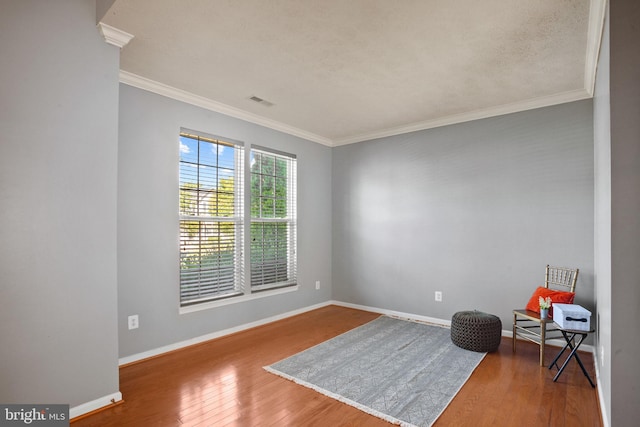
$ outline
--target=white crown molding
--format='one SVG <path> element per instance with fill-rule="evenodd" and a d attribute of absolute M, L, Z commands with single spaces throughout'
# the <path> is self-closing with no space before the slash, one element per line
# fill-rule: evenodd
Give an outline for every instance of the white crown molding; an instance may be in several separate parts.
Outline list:
<path fill-rule="evenodd" d="M 135 87 L 209 110 L 230 116 L 311 141 L 319 143 L 328 146 L 332 146 L 332 141 L 327 138 L 254 114 L 180 89 L 175 88 L 141 76 L 126 71 L 120 70 L 120 82 Z"/>
<path fill-rule="evenodd" d="M 571 91 L 493 107 L 463 113 L 387 129 L 340 139 L 333 141 L 333 146 L 338 146 L 398 135 L 423 130 L 497 116 L 529 110 L 544 107 L 585 99 L 593 97 L 584 89 L 580 89 Z"/>
<path fill-rule="evenodd" d="M 459 123 L 523 111 L 590 98 L 592 96 L 586 89 L 580 89 L 499 106 L 464 113 L 387 129 L 340 139 L 332 140 L 249 112 L 179 89 L 158 82 L 126 71 L 120 70 L 120 82 L 135 87 L 209 110 L 233 117 L 331 147 L 360 142 Z"/>
<path fill-rule="evenodd" d="M 365 141 L 481 119 L 575 101 L 593 97 L 597 67 L 606 10 L 607 0 L 590 0 L 590 8 L 587 39 L 587 48 L 585 53 L 584 88 L 576 90 L 463 113 L 346 137 L 333 139 L 316 134 L 228 105 L 125 71 L 120 70 L 120 82 L 173 99 L 236 118 L 304 139 L 332 147 Z M 131 40 L 132 35 L 100 22 L 98 26 L 106 41 L 121 48 Z"/>
<path fill-rule="evenodd" d="M 97 26 L 101 34 L 104 38 L 106 42 L 115 46 L 121 49 L 129 43 L 134 36 L 128 33 L 103 23 L 104 22 L 99 22 Z"/>
<path fill-rule="evenodd" d="M 587 47 L 585 63 L 585 88 L 592 97 L 594 93 L 597 68 L 605 19 L 607 0 L 591 0 L 589 17 L 587 41 Z"/>

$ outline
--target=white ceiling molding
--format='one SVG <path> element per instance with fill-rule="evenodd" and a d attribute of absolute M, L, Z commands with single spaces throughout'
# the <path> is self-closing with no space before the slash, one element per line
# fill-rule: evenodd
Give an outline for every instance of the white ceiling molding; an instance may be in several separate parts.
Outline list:
<path fill-rule="evenodd" d="M 133 35 L 106 24 L 99 22 L 97 26 L 101 34 L 104 38 L 107 43 L 116 46 L 121 49 L 128 44 L 133 37 Z"/>
<path fill-rule="evenodd" d="M 585 66 L 585 88 L 592 97 L 594 93 L 598 59 L 599 55 L 606 11 L 607 0 L 591 0 L 590 7 L 587 47 Z"/>
<path fill-rule="evenodd" d="M 332 147 L 588 98 L 592 97 L 607 0 L 538 0 L 531 2 L 457 0 L 453 2 L 409 2 L 401 7 L 386 1 L 372 8 L 369 0 L 326 0 L 322 5 L 286 3 L 277 7 L 259 0 L 226 3 L 195 0 L 190 7 L 171 0 L 114 0 L 101 22 L 136 35 L 136 40 L 121 52 L 121 79 L 123 83 L 223 114 Z M 250 96 L 267 99 L 276 106 L 267 111 L 246 100 Z"/>
<path fill-rule="evenodd" d="M 534 2 L 497 1 L 492 5 L 498 13 L 471 0 L 462 0 L 438 7 L 417 2 L 399 9 L 387 4 L 373 10 L 365 0 L 344 3 L 339 0 L 327 0 L 326 8 L 302 7 L 295 13 L 280 13 L 259 0 L 209 7 L 207 0 L 197 0 L 190 9 L 170 0 L 116 0 L 108 13 L 98 25 L 108 43 L 123 47 L 132 36 L 113 27 L 124 28 L 140 39 L 121 52 L 120 82 L 160 95 L 331 147 L 354 143 L 591 98 L 593 94 L 607 0 L 542 0 Z M 161 22 L 189 22 L 227 15 L 246 19 L 247 28 L 239 32 L 229 20 L 219 22 L 215 33 L 205 24 L 185 32 L 182 25 L 171 26 L 167 32 Z M 258 111 L 246 102 L 247 96 L 262 94 L 280 108 Z M 216 65 L 216 58 L 229 58 L 229 67 L 216 67 L 216 79 L 211 79 L 203 70 Z M 481 14 L 491 25 L 480 25 L 471 13 L 461 17 L 459 11 L 468 9 Z M 384 32 L 366 32 L 370 21 L 388 24 Z M 175 62 L 197 64 L 193 72 L 174 66 Z M 431 26 L 423 25 L 434 12 L 444 23 L 433 21 Z M 354 41 L 351 24 L 364 26 Z M 368 108 L 376 100 L 384 100 L 385 108 Z M 352 23 L 348 17 L 366 14 L 367 19 Z M 262 70 L 248 69 L 246 64 L 265 63 Z M 266 17 L 277 18 L 280 25 L 272 26 Z M 322 61 L 308 52 L 323 51 Z M 260 36 L 266 32 L 270 35 L 265 41 Z M 459 113 L 445 116 L 445 110 Z M 189 87 L 190 93 L 177 87 Z"/>
<path fill-rule="evenodd" d="M 581 89 L 563 93 L 546 96 L 520 102 L 483 109 L 426 121 L 355 136 L 333 141 L 333 146 L 338 146 L 398 135 L 423 130 L 465 122 L 529 110 L 570 102 L 591 98 L 593 96 L 585 90 Z"/>
<path fill-rule="evenodd" d="M 332 140 L 249 112 L 179 89 L 137 75 L 120 69 L 120 82 L 144 90 L 202 108 L 239 119 L 311 141 L 330 147 L 334 147 L 381 138 L 461 123 L 529 110 L 591 98 L 593 96 L 585 89 L 581 89 L 498 106 L 411 124 L 359 135 L 347 138 Z"/>
<path fill-rule="evenodd" d="M 120 70 L 120 82 L 141 89 L 183 102 L 239 119 L 266 127 L 275 130 L 328 146 L 334 145 L 330 139 L 251 113 L 245 111 L 207 98 L 148 79 L 126 71 Z"/>
<path fill-rule="evenodd" d="M 593 96 L 586 89 L 582 89 L 484 109 L 474 111 L 383 130 L 342 139 L 332 140 L 246 111 L 179 89 L 121 70 L 119 82 L 141 89 L 183 102 L 259 125 L 331 147 L 350 144 L 454 124 L 529 110 L 591 98 Z"/>

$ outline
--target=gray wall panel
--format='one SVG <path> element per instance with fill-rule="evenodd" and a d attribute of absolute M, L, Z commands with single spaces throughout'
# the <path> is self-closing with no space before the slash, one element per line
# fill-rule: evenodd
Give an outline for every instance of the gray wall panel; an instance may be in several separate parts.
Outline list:
<path fill-rule="evenodd" d="M 612 328 L 611 323 L 611 170 L 610 98 L 609 81 L 609 17 L 607 13 L 598 63 L 593 105 L 594 103 L 595 193 L 595 234 L 594 238 L 595 254 L 595 297 L 597 306 L 596 323 L 596 361 L 599 372 L 600 388 L 599 392 L 604 400 L 602 404 L 603 415 L 610 426 L 611 420 L 611 347 Z"/>
<path fill-rule="evenodd" d="M 119 173 L 118 178 L 118 284 L 120 357 L 129 356 L 302 308 L 329 300 L 331 291 L 331 149 L 327 147 L 122 84 L 120 91 Z M 179 315 L 178 274 L 178 133 L 182 127 L 253 144 L 295 154 L 298 160 L 298 263 L 299 291 L 186 314 Z M 127 315 L 140 315 L 140 329 L 128 331 Z M 321 280 L 321 290 L 315 290 L 315 280 Z"/>
<path fill-rule="evenodd" d="M 593 269 L 593 148 L 592 103 L 589 100 L 471 122 L 340 147 L 333 150 L 333 270 L 334 298 L 341 301 L 445 319 L 458 310 L 479 309 L 501 316 L 504 329 L 510 329 L 512 308 L 524 307 L 536 286 L 541 285 L 546 263 L 580 268 L 577 302 L 590 309 L 594 308 Z M 434 302 L 434 291 L 443 291 L 443 303 Z"/>
<path fill-rule="evenodd" d="M 640 336 L 636 329 L 636 315 L 640 307 L 640 67 L 640 3 L 634 0 L 610 0 L 610 83 L 611 181 L 611 368 L 611 426 L 636 425 L 640 416 L 640 370 L 637 363 L 640 352 Z"/>
<path fill-rule="evenodd" d="M 4 1 L 0 15 L 0 51 L 3 57 L 0 76 L 0 274 L 0 398 L 3 403 L 67 403 L 74 407 L 118 392 L 116 224 L 118 86 L 119 50 L 105 42 L 95 27 L 95 2 L 81 0 L 63 0 L 54 2 L 32 1 Z"/>

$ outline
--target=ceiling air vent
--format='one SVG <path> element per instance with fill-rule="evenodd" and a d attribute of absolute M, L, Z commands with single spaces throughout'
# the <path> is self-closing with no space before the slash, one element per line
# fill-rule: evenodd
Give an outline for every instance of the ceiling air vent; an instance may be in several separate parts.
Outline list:
<path fill-rule="evenodd" d="M 256 96 L 250 96 L 249 99 L 262 105 L 266 107 L 270 107 L 274 105 L 274 104 L 268 101 Z"/>

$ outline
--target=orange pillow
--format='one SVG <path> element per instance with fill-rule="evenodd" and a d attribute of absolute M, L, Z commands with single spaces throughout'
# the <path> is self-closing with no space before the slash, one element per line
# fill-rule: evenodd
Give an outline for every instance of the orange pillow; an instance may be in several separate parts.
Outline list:
<path fill-rule="evenodd" d="M 539 287 L 535 290 L 527 305 L 525 309 L 536 312 L 540 314 L 539 297 L 544 297 L 542 298 L 550 297 L 553 305 L 553 303 L 573 304 L 575 293 L 571 292 L 561 291 L 549 289 L 543 287 Z M 549 316 L 552 317 L 552 307 L 549 310 Z"/>

